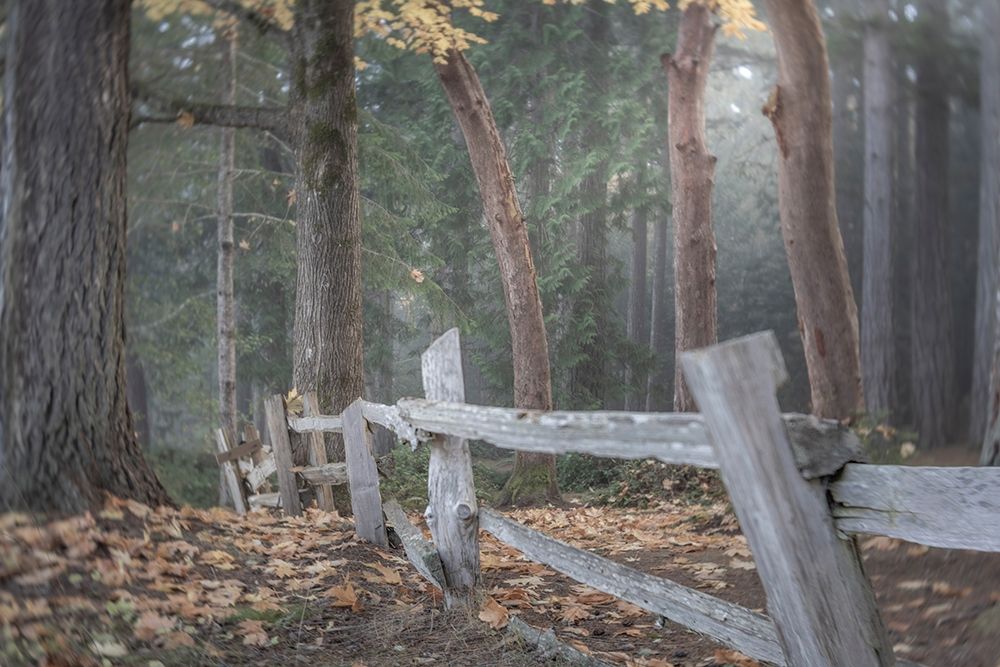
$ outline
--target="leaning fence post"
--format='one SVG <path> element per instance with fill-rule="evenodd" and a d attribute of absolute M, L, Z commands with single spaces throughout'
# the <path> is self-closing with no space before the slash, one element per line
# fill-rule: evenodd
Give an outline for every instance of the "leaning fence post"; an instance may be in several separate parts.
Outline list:
<path fill-rule="evenodd" d="M 894 656 L 853 539 L 837 535 L 822 480 L 808 481 L 798 471 L 782 421 L 775 388 L 788 377 L 774 334 L 768 331 L 680 356 L 686 380 L 706 421 L 720 465 L 722 477 L 753 555 L 767 596 L 767 607 L 776 627 L 789 665 L 807 665 L 811 667 L 869 667 L 894 665 Z"/>
<path fill-rule="evenodd" d="M 358 398 L 342 412 L 342 423 L 348 479 L 350 487 L 351 504 L 357 535 L 363 539 L 381 546 L 388 546 L 387 537 L 383 515 L 377 468 L 372 449 L 372 436 L 362 412 L 364 401 Z"/>
<path fill-rule="evenodd" d="M 425 515 L 442 562 L 446 581 L 445 595 L 447 605 L 466 604 L 471 598 L 471 594 L 478 584 L 480 575 L 478 534 L 479 530 L 478 512 L 469 449 L 464 439 L 450 436 L 436 436 L 431 442 L 428 478 L 428 494 L 429 502 Z M 437 339 L 422 355 L 422 373 L 425 396 L 429 399 L 464 403 L 465 397 L 459 331 L 454 327 Z"/>
<path fill-rule="evenodd" d="M 320 466 L 328 463 L 324 434 L 314 431 L 303 434 L 308 445 L 309 462 L 311 466 Z M 314 485 L 318 508 L 325 511 L 335 511 L 335 506 L 332 486 L 328 484 Z M 307 417 L 320 415 L 318 399 L 316 393 L 311 391 L 303 394 L 303 414 Z"/>
<path fill-rule="evenodd" d="M 240 516 L 247 513 L 247 505 L 243 490 L 237 461 L 227 461 L 220 463 L 235 510 Z M 217 428 L 215 435 L 217 451 L 221 454 L 226 454 L 230 449 L 230 440 L 223 428 Z"/>
<path fill-rule="evenodd" d="M 299 516 L 302 512 L 295 474 L 292 470 L 293 462 L 286 415 L 283 399 L 281 395 L 274 395 L 265 399 L 265 415 L 272 448 L 272 454 L 274 458 L 282 506 L 286 514 L 292 516 Z"/>

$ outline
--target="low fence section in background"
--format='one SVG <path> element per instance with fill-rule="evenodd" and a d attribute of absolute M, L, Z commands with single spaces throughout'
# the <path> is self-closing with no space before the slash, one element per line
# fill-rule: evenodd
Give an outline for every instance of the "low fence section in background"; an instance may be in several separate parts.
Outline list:
<path fill-rule="evenodd" d="M 264 471 L 277 472 L 282 508 L 290 514 L 301 514 L 299 481 L 308 486 L 350 483 L 357 535 L 376 544 L 387 545 L 387 528 L 393 529 L 418 573 L 443 590 L 448 606 L 471 604 L 480 585 L 479 528 L 527 556 L 587 585 L 637 605 L 758 660 L 778 665 L 877 667 L 910 663 L 895 660 L 852 534 L 880 534 L 937 547 L 1000 551 L 1000 468 L 932 468 L 868 465 L 856 436 L 838 422 L 779 412 L 775 393 L 786 372 L 773 334 L 759 334 L 681 356 L 684 372 L 703 414 L 596 412 L 546 412 L 465 404 L 458 330 L 450 330 L 433 343 L 421 357 L 425 399 L 402 399 L 394 407 L 357 400 L 339 416 L 320 415 L 308 399 L 304 417 L 286 414 L 281 395 L 268 399 L 265 406 L 272 454 L 241 474 L 237 459 L 251 451 L 259 458 L 262 450 L 251 445 L 230 446 L 220 431 L 218 457 L 230 486 L 242 484 L 258 490 Z M 488 509 L 477 506 L 467 439 L 483 440 L 501 448 L 540 453 L 576 453 L 719 468 L 767 595 L 767 616 L 561 542 Z M 428 541 L 395 502 L 381 500 L 372 441 L 374 425 L 386 428 L 413 446 L 426 442 L 430 447 L 426 520 L 434 541 Z M 320 452 L 324 432 L 343 433 L 347 463 L 327 463 Z M 311 466 L 293 467 L 289 432 L 307 437 Z"/>

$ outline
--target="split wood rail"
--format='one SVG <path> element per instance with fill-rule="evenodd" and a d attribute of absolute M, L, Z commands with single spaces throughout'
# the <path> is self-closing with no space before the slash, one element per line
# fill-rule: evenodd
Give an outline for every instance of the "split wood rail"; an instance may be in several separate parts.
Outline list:
<path fill-rule="evenodd" d="M 483 529 L 528 557 L 596 589 L 632 603 L 763 662 L 796 667 L 859 667 L 910 664 L 895 658 L 853 536 L 859 533 L 884 535 L 936 547 L 1000 552 L 1000 468 L 912 467 L 867 464 L 857 437 L 836 422 L 780 413 L 775 390 L 786 378 L 784 363 L 771 331 L 681 355 L 682 368 L 702 414 L 598 412 L 549 412 L 465 405 L 459 335 L 456 328 L 437 339 L 421 357 L 425 399 L 402 399 L 394 407 L 356 401 L 340 416 L 285 417 L 278 396 L 271 400 L 268 415 L 272 442 L 288 435 L 285 427 L 303 433 L 342 431 L 358 535 L 377 544 L 386 544 L 386 519 L 399 536 L 409 559 L 420 573 L 444 591 L 447 604 L 469 604 L 480 583 L 478 532 Z M 575 452 L 624 459 L 652 458 L 666 463 L 718 468 L 754 558 L 767 598 L 768 616 L 560 542 L 477 504 L 467 439 L 483 440 L 504 449 L 547 453 Z M 414 445 L 429 442 L 428 505 L 425 515 L 434 543 L 428 542 L 395 502 L 381 503 L 368 423 L 380 423 Z M 284 505 L 286 511 L 299 512 L 297 491 Z"/>

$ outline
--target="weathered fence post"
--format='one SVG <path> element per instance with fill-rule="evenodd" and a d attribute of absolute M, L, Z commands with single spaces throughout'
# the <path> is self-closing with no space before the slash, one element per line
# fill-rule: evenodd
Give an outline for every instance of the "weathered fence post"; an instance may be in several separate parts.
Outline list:
<path fill-rule="evenodd" d="M 247 505 L 246 498 L 243 492 L 241 480 L 239 472 L 238 461 L 227 460 L 220 463 L 230 496 L 233 501 L 235 510 L 240 516 L 247 513 Z M 230 440 L 223 428 L 217 428 L 215 435 L 217 451 L 221 454 L 226 454 L 230 449 Z"/>
<path fill-rule="evenodd" d="M 775 392 L 778 385 L 788 378 L 774 334 L 768 331 L 681 355 L 686 380 L 706 421 L 721 468 L 722 477 L 751 549 L 767 595 L 767 607 L 776 627 L 789 665 L 816 667 L 855 667 L 888 666 L 896 663 L 854 540 L 838 536 L 828 505 L 823 481 L 806 481 L 797 469 L 782 420 Z"/>
<path fill-rule="evenodd" d="M 388 546 L 385 524 L 383 517 L 377 467 L 372 451 L 372 436 L 362 412 L 364 401 L 358 398 L 342 412 L 343 435 L 352 509 L 354 516 L 355 528 L 359 537 L 381 546 Z"/>
<path fill-rule="evenodd" d="M 285 513 L 291 516 L 299 516 L 302 512 L 295 474 L 292 470 L 293 464 L 291 447 L 288 431 L 288 426 L 283 399 L 281 395 L 274 395 L 264 400 L 266 420 L 277 474 L 280 495 L 283 509 Z"/>
<path fill-rule="evenodd" d="M 320 432 L 309 432 L 304 435 L 308 446 L 309 462 L 311 466 L 320 466 L 328 463 L 324 435 Z M 335 511 L 335 506 L 332 486 L 328 484 L 314 485 L 318 508 L 325 511 Z M 316 393 L 310 391 L 303 395 L 303 412 L 306 417 L 321 415 Z"/>
<path fill-rule="evenodd" d="M 469 449 L 464 439 L 450 436 L 436 436 L 431 442 L 428 478 L 428 505 L 425 516 L 443 565 L 446 582 L 445 592 L 446 602 L 448 606 L 467 604 L 479 582 L 480 575 L 478 534 L 479 520 Z M 464 403 L 465 397 L 459 331 L 454 327 L 437 339 L 422 355 L 422 373 L 425 395 L 428 399 Z"/>

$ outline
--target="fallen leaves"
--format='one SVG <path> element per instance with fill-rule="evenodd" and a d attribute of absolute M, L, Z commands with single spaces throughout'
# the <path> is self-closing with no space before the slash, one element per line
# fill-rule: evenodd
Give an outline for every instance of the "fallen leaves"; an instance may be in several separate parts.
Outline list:
<path fill-rule="evenodd" d="M 479 619 L 486 623 L 491 627 L 498 630 L 504 628 L 508 624 L 510 615 L 508 610 L 491 597 L 487 596 L 484 600 L 478 615 Z"/>
<path fill-rule="evenodd" d="M 247 619 L 239 623 L 239 633 L 242 637 L 242 644 L 250 646 L 264 646 L 268 643 L 269 639 L 267 632 L 263 629 L 263 621 Z"/>
<path fill-rule="evenodd" d="M 356 613 L 362 611 L 362 605 L 356 590 L 350 581 L 346 581 L 341 585 L 332 587 L 325 592 L 324 596 L 331 599 L 331 606 L 338 607 L 349 608 Z"/>
<path fill-rule="evenodd" d="M 149 611 L 140 615 L 134 626 L 133 631 L 135 637 L 140 640 L 147 641 L 154 639 L 157 635 L 164 634 L 170 631 L 175 627 L 176 623 L 175 619 L 162 616 L 155 612 Z"/>

